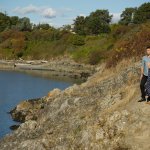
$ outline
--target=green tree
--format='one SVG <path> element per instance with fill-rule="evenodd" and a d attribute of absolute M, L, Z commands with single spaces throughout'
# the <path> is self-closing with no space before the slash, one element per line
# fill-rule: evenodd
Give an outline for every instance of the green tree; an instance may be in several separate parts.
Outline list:
<path fill-rule="evenodd" d="M 63 25 L 63 30 L 65 30 L 70 31 L 71 29 L 71 25 L 67 24 L 68 25 Z"/>
<path fill-rule="evenodd" d="M 85 17 L 83 16 L 77 16 L 77 17 L 74 21 L 74 32 L 75 32 L 80 35 L 85 35 L 85 26 L 86 28 L 85 24 L 86 22 L 85 21 Z"/>
<path fill-rule="evenodd" d="M 40 24 L 40 22 L 37 26 L 35 25 L 34 24 L 34 29 L 40 29 L 47 30 L 51 28 L 49 24 L 48 23 L 44 23 Z"/>
<path fill-rule="evenodd" d="M 93 12 L 88 16 L 87 15 L 86 19 L 87 33 L 90 34 L 94 34 L 96 35 L 102 33 L 106 33 L 110 32 L 109 22 L 110 24 L 112 17 L 112 15 L 109 15 L 109 14 L 108 10 L 95 10 L 97 11 Z"/>
<path fill-rule="evenodd" d="M 11 26 L 12 25 L 16 25 L 18 23 L 19 19 L 19 17 L 17 16 L 14 16 L 10 17 Z"/>
<path fill-rule="evenodd" d="M 150 20 L 150 2 L 146 3 L 145 3 L 140 6 L 135 13 L 134 18 L 134 23 L 143 23 L 147 21 L 148 20 Z"/>
<path fill-rule="evenodd" d="M 30 19 L 26 17 L 19 19 L 18 24 L 16 25 L 18 29 L 18 30 L 23 31 L 31 31 L 32 27 L 32 24 L 30 23 Z"/>
<path fill-rule="evenodd" d="M 9 29 L 10 27 L 10 20 L 9 16 L 7 16 L 6 12 L 5 14 L 1 12 L 0 13 L 0 32 L 4 31 L 5 29 Z"/>
<path fill-rule="evenodd" d="M 119 20 L 119 24 L 125 25 L 129 25 L 127 24 L 132 23 L 134 14 L 136 12 L 137 8 L 124 8 L 126 9 L 122 12 L 120 22 Z"/>

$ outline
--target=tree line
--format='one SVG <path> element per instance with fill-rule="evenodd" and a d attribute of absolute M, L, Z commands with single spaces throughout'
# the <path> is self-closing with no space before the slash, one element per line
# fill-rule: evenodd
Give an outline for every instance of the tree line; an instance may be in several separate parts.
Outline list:
<path fill-rule="evenodd" d="M 113 15 L 110 15 L 109 11 L 107 9 L 103 9 L 101 10 L 99 9 L 94 12 L 91 12 L 89 16 L 83 17 L 85 16 L 77 16 L 73 24 L 74 25 L 73 30 L 76 33 L 80 35 L 97 35 L 103 33 L 108 33 L 111 31 L 110 26 L 110 24 L 112 20 Z M 38 24 L 33 24 L 31 23 L 29 18 L 26 17 L 20 18 L 17 16 L 8 16 L 6 12 L 4 13 L 0 12 L 0 32 L 1 32 L 5 30 L 11 29 L 19 31 L 30 31 L 42 29 L 46 30 L 51 29 L 55 29 L 55 28 L 46 23 Z M 124 8 L 126 9 L 121 13 L 121 18 L 118 23 L 124 25 L 128 25 L 133 23 L 136 24 L 143 23 L 150 19 L 150 4 L 149 2 L 143 4 L 137 8 L 138 7 L 132 8 L 133 7 L 128 8 Z M 63 28 L 65 30 L 69 30 L 71 29 L 70 25 L 64 25 Z"/>
<path fill-rule="evenodd" d="M 89 16 L 83 17 L 85 16 L 77 16 L 77 17 L 74 21 L 74 31 L 80 35 L 97 35 L 103 33 L 107 33 L 111 31 L 110 26 L 111 21 L 113 16 L 109 14 L 109 11 L 107 10 L 96 10 L 95 12 L 91 12 Z M 150 4 L 149 2 L 143 4 L 137 8 L 138 7 L 132 8 L 133 7 L 128 8 L 124 8 L 126 9 L 121 13 L 120 17 L 121 17 L 118 23 L 119 24 L 123 25 L 138 24 L 146 22 L 148 20 L 150 20 Z"/>
<path fill-rule="evenodd" d="M 32 31 L 36 29 L 43 29 L 47 30 L 51 28 L 55 28 L 49 25 L 50 24 L 44 23 L 40 24 L 40 23 L 36 25 L 36 24 L 31 23 L 30 19 L 27 17 L 20 18 L 17 16 L 8 16 L 6 12 L 4 13 L 0 12 L 0 32 L 2 32 L 2 31 L 10 29 L 20 31 Z"/>

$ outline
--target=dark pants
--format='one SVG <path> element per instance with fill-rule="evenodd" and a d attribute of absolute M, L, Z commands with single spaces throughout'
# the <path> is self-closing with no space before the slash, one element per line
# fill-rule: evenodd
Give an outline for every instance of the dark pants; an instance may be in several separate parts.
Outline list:
<path fill-rule="evenodd" d="M 145 84 L 147 80 L 148 76 L 146 76 L 143 74 L 140 84 L 141 94 L 141 96 L 144 100 L 145 98 L 146 93 L 145 90 Z"/>

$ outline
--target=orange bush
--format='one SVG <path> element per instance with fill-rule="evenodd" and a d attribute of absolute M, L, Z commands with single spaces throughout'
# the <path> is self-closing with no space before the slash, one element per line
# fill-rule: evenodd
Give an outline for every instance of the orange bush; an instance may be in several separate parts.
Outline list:
<path fill-rule="evenodd" d="M 123 38 L 116 43 L 113 50 L 112 49 L 111 56 L 106 63 L 106 67 L 108 68 L 116 66 L 119 61 L 125 58 L 128 58 L 133 57 L 138 58 L 142 56 L 143 55 L 145 55 L 145 51 L 147 46 L 150 45 L 150 25 L 148 24 L 144 24 L 146 25 L 141 25 L 139 31 L 130 35 L 130 37 L 128 34 L 128 38 L 126 35 L 126 38 Z"/>
<path fill-rule="evenodd" d="M 11 42 L 11 46 L 13 50 L 18 51 L 23 50 L 25 46 L 25 42 L 24 39 L 20 38 L 22 39 L 12 39 Z"/>

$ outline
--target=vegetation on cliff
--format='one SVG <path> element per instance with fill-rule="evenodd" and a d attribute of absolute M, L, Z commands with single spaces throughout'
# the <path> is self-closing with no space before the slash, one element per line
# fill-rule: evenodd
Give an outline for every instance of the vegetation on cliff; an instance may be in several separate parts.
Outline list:
<path fill-rule="evenodd" d="M 120 21 L 116 24 L 111 24 L 112 15 L 110 15 L 108 10 L 96 10 L 95 12 L 91 12 L 90 15 L 85 17 L 81 16 L 77 16 L 74 22 L 74 26 L 72 29 L 70 25 L 65 25 L 62 27 L 57 29 L 53 27 L 48 24 L 40 24 L 36 25 L 31 23 L 29 18 L 20 18 L 16 16 L 9 16 L 5 13 L 0 13 L 0 59 L 16 59 L 20 58 L 27 59 L 49 59 L 66 54 L 71 55 L 75 61 L 94 65 L 99 63 L 103 61 L 107 61 L 107 67 L 115 66 L 118 61 L 125 57 L 135 56 L 139 56 L 143 53 L 146 46 L 150 44 L 150 21 L 149 23 L 150 17 L 150 3 L 143 3 L 140 7 L 136 8 L 127 8 L 122 12 Z"/>

